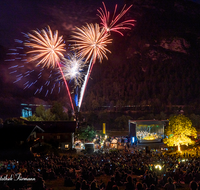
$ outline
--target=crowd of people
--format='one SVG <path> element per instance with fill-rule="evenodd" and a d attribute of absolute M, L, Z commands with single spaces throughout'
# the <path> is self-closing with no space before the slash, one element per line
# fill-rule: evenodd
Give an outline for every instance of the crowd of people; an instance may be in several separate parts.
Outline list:
<path fill-rule="evenodd" d="M 145 190 L 164 189 L 171 190 L 187 186 L 189 188 L 193 190 L 200 189 L 200 158 L 191 156 L 169 155 L 160 153 L 156 151 L 152 153 L 148 154 L 144 151 L 133 147 L 131 150 L 121 151 L 117 150 L 109 153 L 98 153 L 82 155 L 53 156 L 37 157 L 33 160 L 21 161 L 12 160 L 0 161 L 0 189 L 21 189 L 44 190 L 48 189 L 45 182 L 47 180 L 55 180 L 59 178 L 64 178 L 64 182 L 63 186 L 76 190 L 116 190 L 120 189 L 129 190 Z M 13 180 L 9 180 L 9 178 L 13 178 Z"/>

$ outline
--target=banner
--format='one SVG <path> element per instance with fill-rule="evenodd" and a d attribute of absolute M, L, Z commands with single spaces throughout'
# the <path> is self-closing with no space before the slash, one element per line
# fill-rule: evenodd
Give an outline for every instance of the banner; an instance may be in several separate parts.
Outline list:
<path fill-rule="evenodd" d="M 103 123 L 103 134 L 106 134 L 106 123 Z"/>

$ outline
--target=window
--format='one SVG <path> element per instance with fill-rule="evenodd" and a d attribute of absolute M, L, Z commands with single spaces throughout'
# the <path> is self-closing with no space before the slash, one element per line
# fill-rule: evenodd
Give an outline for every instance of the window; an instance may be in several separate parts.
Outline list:
<path fill-rule="evenodd" d="M 69 144 L 65 144 L 65 148 L 68 149 L 69 148 Z"/>
<path fill-rule="evenodd" d="M 58 134 L 57 139 L 60 139 L 60 136 Z"/>
<path fill-rule="evenodd" d="M 59 144 L 58 150 L 59 149 L 61 149 L 62 145 L 63 144 Z"/>
<path fill-rule="evenodd" d="M 44 136 L 42 136 L 42 139 L 44 139 Z"/>

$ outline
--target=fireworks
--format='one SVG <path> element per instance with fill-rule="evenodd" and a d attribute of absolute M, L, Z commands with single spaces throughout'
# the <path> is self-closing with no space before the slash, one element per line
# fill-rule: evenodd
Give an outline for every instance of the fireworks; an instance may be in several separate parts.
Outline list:
<path fill-rule="evenodd" d="M 50 28 L 49 26 L 47 31 L 43 30 L 39 31 L 40 32 L 34 30 L 35 35 L 29 33 L 26 35 L 30 41 L 25 43 L 25 47 L 26 46 L 34 49 L 26 53 L 31 54 L 29 53 L 35 54 L 32 56 L 34 57 L 27 61 L 29 62 L 36 61 L 40 61 L 36 64 L 38 65 L 43 64 L 43 68 L 45 65 L 47 68 L 51 67 L 53 68 L 57 66 L 59 67 L 61 75 L 62 75 L 70 100 L 71 106 L 74 112 L 73 102 L 72 104 L 72 102 L 71 95 L 69 90 L 68 85 L 64 77 L 63 72 L 61 68 L 59 63 L 60 59 L 64 57 L 62 52 L 66 51 L 65 50 L 64 47 L 65 45 L 62 36 L 58 37 L 58 31 L 55 31 L 54 36 Z"/>
<path fill-rule="evenodd" d="M 28 60 L 29 62 L 36 61 L 40 61 L 36 64 L 38 65 L 43 64 L 43 68 L 45 65 L 47 68 L 51 66 L 52 67 L 54 68 L 58 63 L 63 56 L 62 52 L 66 51 L 65 50 L 64 48 L 65 44 L 64 44 L 62 36 L 58 37 L 58 31 L 54 31 L 56 32 L 53 34 L 49 26 L 47 31 L 44 30 L 44 29 L 40 31 L 36 31 L 36 30 L 33 31 L 35 35 L 29 33 L 26 35 L 28 38 L 29 42 L 26 42 L 25 45 L 26 46 L 31 48 L 34 49 L 27 52 L 29 54 L 33 54 L 33 57 Z"/>
<path fill-rule="evenodd" d="M 108 59 L 106 54 L 112 52 L 107 48 L 108 44 L 112 43 L 112 39 L 110 39 L 110 33 L 111 31 L 119 33 L 123 36 L 121 30 L 130 29 L 134 24 L 135 20 L 126 20 L 122 21 L 122 17 L 129 11 L 132 6 L 126 7 L 126 5 L 124 6 L 119 14 L 116 14 L 117 10 L 117 4 L 115 7 L 113 15 L 111 16 L 104 3 L 103 4 L 103 8 L 98 9 L 98 15 L 101 20 L 101 25 L 104 27 L 100 27 L 99 24 L 86 24 L 86 26 L 80 27 L 76 27 L 76 31 L 73 32 L 72 38 L 71 42 L 74 42 L 73 46 L 76 53 L 69 53 L 66 58 L 64 58 L 65 48 L 65 44 L 62 36 L 58 36 L 58 31 L 52 32 L 50 27 L 40 30 L 34 30 L 33 32 L 25 34 L 25 36 L 27 39 L 24 44 L 27 50 L 28 49 L 26 58 L 20 60 L 30 64 L 29 65 L 30 71 L 23 74 L 16 75 L 16 83 L 22 79 L 28 79 L 31 74 L 32 77 L 34 70 L 32 66 L 33 64 L 37 66 L 37 70 L 42 67 L 38 76 L 34 75 L 37 79 L 32 80 L 28 80 L 24 85 L 24 89 L 29 88 L 37 83 L 39 78 L 41 78 L 42 72 L 58 67 L 60 71 L 62 78 L 67 90 L 69 96 L 72 109 L 74 110 L 70 92 L 68 87 L 67 80 L 74 80 L 74 86 L 77 87 L 77 95 L 78 93 L 78 87 L 81 87 L 80 98 L 78 103 L 79 109 L 80 109 L 83 98 L 85 91 L 93 66 L 98 58 L 101 63 L 104 58 Z M 38 86 L 34 94 L 39 93 L 43 90 L 45 86 L 49 86 L 53 83 L 52 76 L 53 72 L 51 70 L 45 82 L 45 84 L 38 88 Z M 9 69 L 13 70 L 9 73 L 17 73 L 16 69 L 21 67 L 19 66 L 14 66 Z M 55 87 L 54 84 L 51 92 L 47 89 L 45 96 L 49 93 L 52 93 Z M 88 62 L 89 62 L 86 75 L 83 71 Z M 60 86 L 62 85 L 59 80 L 56 80 L 60 92 Z M 14 52 L 10 55 L 17 55 L 17 50 L 13 49 Z M 22 40 L 18 42 L 23 44 Z"/>
<path fill-rule="evenodd" d="M 110 12 L 108 11 L 107 10 L 105 5 L 103 1 L 102 3 L 103 3 L 104 10 L 101 8 L 97 10 L 99 14 L 98 15 L 101 20 L 101 23 L 107 32 L 112 31 L 116 32 L 122 35 L 123 37 L 123 33 L 119 30 L 131 29 L 131 26 L 135 26 L 134 25 L 135 20 L 132 19 L 119 22 L 121 18 L 125 15 L 132 6 L 132 5 L 125 9 L 126 5 L 124 5 L 124 6 L 119 14 L 116 17 L 117 5 L 115 5 L 114 13 L 111 20 L 110 16 Z"/>
<path fill-rule="evenodd" d="M 105 33 L 104 29 L 100 30 L 100 28 L 98 24 L 92 25 L 94 24 L 87 24 L 87 26 L 83 26 L 82 28 L 78 28 L 77 26 L 77 31 L 73 31 L 75 35 L 71 36 L 75 39 L 70 41 L 72 41 L 76 43 L 75 45 L 75 49 L 78 50 L 80 56 L 85 57 L 86 57 L 86 61 L 91 58 L 95 61 L 98 58 L 100 61 L 100 63 L 105 56 L 107 59 L 106 52 L 111 52 L 106 48 L 107 44 L 111 43 L 112 40 L 108 38 L 110 34 L 106 33 Z"/>
<path fill-rule="evenodd" d="M 112 41 L 113 40 L 109 39 L 110 34 L 104 31 L 106 30 L 100 28 L 98 24 L 92 25 L 94 24 L 86 24 L 88 25 L 81 28 L 76 27 L 78 31 L 75 31 L 73 36 L 72 37 L 76 40 L 71 40 L 75 42 L 76 42 L 75 47 L 81 57 L 86 57 L 86 61 L 85 62 L 90 59 L 90 63 L 88 69 L 84 82 L 81 89 L 79 102 L 78 104 L 80 109 L 85 91 L 89 77 L 91 73 L 94 64 L 97 58 L 98 58 L 100 62 L 102 61 L 103 57 L 107 58 L 108 59 L 106 55 L 106 51 L 112 53 L 106 48 L 107 44 L 111 43 Z"/>
<path fill-rule="evenodd" d="M 80 87 L 83 82 L 83 78 L 82 80 L 84 73 L 83 75 L 83 70 L 85 66 L 84 61 L 81 57 L 77 56 L 77 54 L 75 53 L 69 53 L 67 59 L 63 59 L 62 63 L 63 65 L 62 69 L 63 71 L 64 76 L 66 80 L 74 80 L 74 83 L 75 87 L 78 86 Z"/>
<path fill-rule="evenodd" d="M 53 92 L 60 93 L 62 88 L 63 83 L 64 82 L 55 80 L 57 78 L 57 74 L 51 69 L 46 69 L 39 67 L 41 66 L 34 67 L 34 65 L 23 61 L 24 62 L 20 61 L 19 60 L 17 56 L 16 58 L 7 60 L 5 61 L 12 61 L 19 64 L 11 66 L 8 69 L 10 76 L 10 78 L 14 79 L 13 83 L 18 84 L 18 86 L 24 89 L 28 89 L 30 88 L 35 89 L 34 95 L 37 94 L 44 92 L 43 93 L 45 96 L 53 94 Z"/>

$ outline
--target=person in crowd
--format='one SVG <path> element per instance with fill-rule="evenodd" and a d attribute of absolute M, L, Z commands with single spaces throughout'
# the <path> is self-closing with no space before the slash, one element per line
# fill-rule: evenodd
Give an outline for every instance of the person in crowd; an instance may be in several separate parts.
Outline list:
<path fill-rule="evenodd" d="M 159 154 L 155 151 L 152 151 L 152 154 L 146 156 L 145 152 L 136 147 L 131 147 L 129 152 L 119 151 L 115 151 L 103 153 L 96 153 L 89 155 L 73 155 L 57 156 L 53 155 L 46 157 L 37 157 L 32 160 L 4 160 L 0 161 L 0 173 L 1 177 L 12 174 L 13 176 L 18 173 L 24 178 L 36 178 L 31 184 L 33 189 L 46 189 L 45 180 L 54 180 L 58 178 L 64 178 L 64 187 L 73 187 L 77 189 L 86 190 L 90 188 L 95 189 L 108 190 L 112 190 L 114 185 L 123 190 L 136 189 L 141 190 L 141 183 L 144 189 L 156 189 L 160 188 L 173 190 L 179 187 L 190 186 L 190 189 L 195 189 L 195 183 L 197 183 L 197 188 L 200 188 L 198 184 L 200 183 L 200 158 L 189 156 L 187 159 L 180 155 L 163 155 Z M 103 181 L 97 181 L 97 179 L 101 179 L 102 176 L 106 176 L 106 178 L 110 178 L 110 180 L 103 183 Z M 162 163 L 163 164 L 162 171 L 155 167 L 156 165 L 160 165 Z M 6 183 L 9 188 L 13 188 L 13 183 Z M 20 188 L 25 188 L 26 183 L 22 183 Z M 0 189 L 3 188 L 3 182 L 0 182 Z M 138 177 L 133 178 L 133 176 L 138 175 Z"/>
<path fill-rule="evenodd" d="M 97 185 L 97 183 L 95 179 L 91 184 L 91 188 L 89 189 L 94 190 L 100 190 Z"/>
<path fill-rule="evenodd" d="M 117 185 L 113 185 L 112 190 L 119 190 L 118 186 Z"/>
<path fill-rule="evenodd" d="M 198 185 L 196 181 L 191 181 L 189 185 L 190 190 L 198 190 Z"/>
<path fill-rule="evenodd" d="M 112 189 L 112 188 L 115 184 L 116 186 L 115 179 L 116 178 L 112 177 L 111 178 L 108 182 L 106 188 L 106 190 L 108 190 Z"/>
<path fill-rule="evenodd" d="M 100 190 L 105 190 L 106 188 L 106 186 L 104 182 L 101 182 L 100 186 Z"/>
<path fill-rule="evenodd" d="M 176 190 L 176 187 L 174 183 L 173 184 L 173 179 L 170 177 L 168 177 L 167 181 L 168 181 L 165 185 L 165 187 L 164 185 L 165 190 Z"/>
<path fill-rule="evenodd" d="M 149 190 L 155 190 L 156 188 L 154 184 L 151 184 Z"/>
<path fill-rule="evenodd" d="M 84 180 L 82 181 L 81 190 L 89 190 L 89 185 L 88 185 L 86 180 Z"/>
<path fill-rule="evenodd" d="M 135 183 L 133 181 L 132 177 L 129 175 L 127 178 L 127 182 L 125 184 L 125 190 L 134 190 L 135 188 Z"/>
<path fill-rule="evenodd" d="M 136 190 L 143 190 L 143 186 L 141 182 L 137 182 L 136 185 Z"/>
<path fill-rule="evenodd" d="M 43 177 L 38 176 L 35 183 L 33 185 L 32 190 L 45 190 L 46 189 L 45 185 L 45 181 L 41 178 Z"/>
<path fill-rule="evenodd" d="M 80 181 L 77 181 L 75 186 L 75 190 L 81 190 L 81 185 Z"/>
<path fill-rule="evenodd" d="M 142 186 L 143 186 L 143 190 L 149 190 L 149 189 L 146 183 L 143 183 Z"/>

